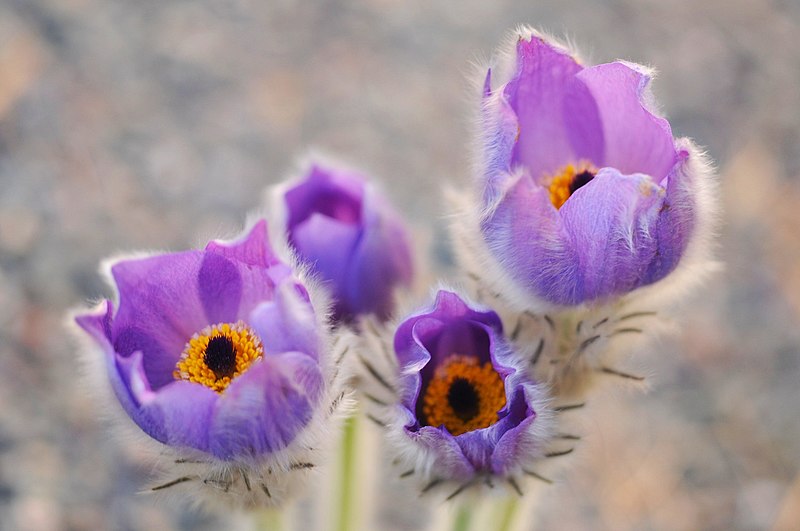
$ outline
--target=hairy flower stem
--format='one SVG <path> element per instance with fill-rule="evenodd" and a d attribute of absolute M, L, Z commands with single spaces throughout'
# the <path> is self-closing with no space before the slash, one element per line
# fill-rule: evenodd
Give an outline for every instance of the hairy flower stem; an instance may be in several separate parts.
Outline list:
<path fill-rule="evenodd" d="M 342 441 L 340 452 L 340 472 L 339 501 L 338 508 L 339 514 L 337 526 L 337 531 L 348 531 L 352 529 L 353 502 L 354 486 L 356 474 L 355 468 L 356 464 L 355 456 L 357 436 L 357 420 L 358 412 L 345 421 L 344 425 Z"/>
<path fill-rule="evenodd" d="M 499 524 L 497 528 L 498 531 L 511 531 L 518 508 L 519 504 L 519 499 L 512 496 L 504 500 L 498 501 L 497 514 L 497 520 Z"/>

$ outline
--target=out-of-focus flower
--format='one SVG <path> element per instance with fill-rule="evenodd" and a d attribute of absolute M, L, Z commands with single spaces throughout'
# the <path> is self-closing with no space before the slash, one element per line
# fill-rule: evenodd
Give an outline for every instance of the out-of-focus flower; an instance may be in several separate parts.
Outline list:
<path fill-rule="evenodd" d="M 407 232 L 399 217 L 376 188 L 358 173 L 350 170 L 313 164 L 300 182 L 280 190 L 286 209 L 286 226 L 289 242 L 303 260 L 307 262 L 331 290 L 334 300 L 334 316 L 337 321 L 349 321 L 359 315 L 374 314 L 381 320 L 388 318 L 394 309 L 394 292 L 396 287 L 410 284 L 412 276 L 412 258 Z"/>
<path fill-rule="evenodd" d="M 689 255 L 705 258 L 713 200 L 709 189 L 714 184 L 704 158 L 688 139 L 674 139 L 668 122 L 653 110 L 648 87 L 652 72 L 641 66 L 621 61 L 584 68 L 569 51 L 536 34 L 527 33 L 516 41 L 516 62 L 509 81 L 492 90 L 491 71 L 486 79 L 481 126 L 482 156 L 479 164 L 482 187 L 482 208 L 479 223 L 487 254 L 477 259 L 477 268 L 494 269 L 503 277 L 506 296 L 526 306 L 574 305 L 613 298 L 664 279 Z"/>
<path fill-rule="evenodd" d="M 457 492 L 462 492 L 466 487 L 484 482 L 492 485 L 497 478 L 519 490 L 519 482 L 535 461 L 544 456 L 553 424 L 544 389 L 531 380 L 525 368 L 526 362 L 512 350 L 503 334 L 503 328 L 499 317 L 494 311 L 469 305 L 455 292 L 439 290 L 432 306 L 404 319 L 397 328 L 394 337 L 394 349 L 396 356 L 396 378 L 383 378 L 395 388 L 395 398 L 384 408 L 378 408 L 376 417 L 385 422 L 401 460 L 426 484 L 425 491 L 434 485 L 458 483 Z"/>
<path fill-rule="evenodd" d="M 244 237 L 232 242 L 211 241 L 203 251 L 191 251 L 120 260 L 111 264 L 110 271 L 118 293 L 117 310 L 112 300 L 103 302 L 99 312 L 77 316 L 76 321 L 103 351 L 108 380 L 124 410 L 146 434 L 165 445 L 164 451 L 171 452 L 178 469 L 171 480 L 156 489 L 181 485 L 187 488 L 210 487 L 214 498 L 237 495 L 237 505 L 271 504 L 287 492 L 289 480 L 280 474 L 307 467 L 309 457 L 306 444 L 311 425 L 319 422 L 328 387 L 322 366 L 327 332 L 319 321 L 305 286 L 293 275 L 291 269 L 274 255 L 267 239 L 266 223 L 260 220 Z"/>

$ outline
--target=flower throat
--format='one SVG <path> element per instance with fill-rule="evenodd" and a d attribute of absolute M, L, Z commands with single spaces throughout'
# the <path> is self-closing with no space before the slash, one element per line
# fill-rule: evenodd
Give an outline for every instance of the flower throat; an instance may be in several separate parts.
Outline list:
<path fill-rule="evenodd" d="M 583 186 L 589 183 L 596 175 L 596 170 L 590 163 L 582 162 L 576 165 L 570 164 L 566 165 L 561 171 L 549 179 L 548 191 L 550 196 L 551 203 L 559 210 L 570 196 Z"/>

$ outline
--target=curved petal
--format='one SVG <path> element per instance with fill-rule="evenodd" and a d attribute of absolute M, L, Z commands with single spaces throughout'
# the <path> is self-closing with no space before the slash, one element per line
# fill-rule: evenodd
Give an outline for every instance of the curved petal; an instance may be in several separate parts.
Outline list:
<path fill-rule="evenodd" d="M 413 431 L 406 428 L 405 433 L 423 450 L 435 456 L 435 463 L 438 471 L 449 479 L 462 480 L 470 480 L 475 473 L 475 469 L 454 437 L 445 429 L 426 426 Z"/>
<path fill-rule="evenodd" d="M 696 185 L 693 181 L 694 177 L 689 170 L 689 151 L 683 150 L 678 154 L 679 160 L 666 179 L 666 197 L 659 211 L 654 233 L 657 241 L 657 251 L 642 279 L 642 285 L 653 283 L 663 278 L 676 268 L 687 247 L 696 225 L 696 202 L 694 196 L 694 192 Z"/>
<path fill-rule="evenodd" d="M 482 173 L 481 177 L 484 183 L 483 198 L 485 204 L 493 204 L 503 193 L 511 178 L 512 164 L 512 157 L 515 145 L 518 139 L 519 127 L 517 116 L 502 91 L 486 94 L 483 101 L 481 126 L 483 155 Z M 487 73 L 487 84 L 490 78 Z"/>
<path fill-rule="evenodd" d="M 266 355 L 292 351 L 297 351 L 309 355 L 315 360 L 319 359 L 319 336 L 316 326 L 317 322 L 313 308 L 307 299 L 298 290 L 301 286 L 293 281 L 286 281 L 277 287 L 273 300 L 259 305 L 251 313 L 248 322 L 260 337 Z"/>
<path fill-rule="evenodd" d="M 343 291 L 354 251 L 361 237 L 362 231 L 361 226 L 339 221 L 315 212 L 308 219 L 294 227 L 290 235 L 290 240 L 301 258 L 310 264 L 323 281 L 327 281 L 337 301 L 342 300 L 346 294 Z"/>
<path fill-rule="evenodd" d="M 276 355 L 268 355 L 252 365 L 248 371 L 232 382 L 218 402 L 210 427 L 210 452 L 221 459 L 252 456 L 279 450 L 290 444 L 311 419 L 324 387 L 319 365 L 305 353 L 289 352 Z"/>
<path fill-rule="evenodd" d="M 299 225 L 315 214 L 320 214 L 343 223 L 358 223 L 360 220 L 364 178 L 350 171 L 344 172 L 333 171 L 314 165 L 310 170 L 308 177 L 300 184 L 292 188 L 285 193 L 285 198 L 288 208 L 287 230 L 291 233 Z"/>
<path fill-rule="evenodd" d="M 576 292 L 577 257 L 561 216 L 551 203 L 547 190 L 533 182 L 530 178 L 523 176 L 498 204 L 494 211 L 481 223 L 484 238 L 491 252 L 503 268 L 526 290 L 546 300 L 559 304 L 569 304 L 578 299 Z"/>
<path fill-rule="evenodd" d="M 629 291 L 643 284 L 643 275 L 655 258 L 658 250 L 658 244 L 655 233 L 658 214 L 664 202 L 664 190 L 652 182 L 649 176 L 641 174 L 623 175 L 615 169 L 603 168 L 591 182 L 576 191 L 561 208 L 560 212 L 577 253 L 577 271 L 573 282 L 576 286 L 575 299 L 569 302 L 592 300 Z"/>
<path fill-rule="evenodd" d="M 152 423 L 142 416 L 138 403 L 133 396 L 128 384 L 128 378 L 122 378 L 117 361 L 117 355 L 111 342 L 111 328 L 113 309 L 113 303 L 107 300 L 103 304 L 104 308 L 101 313 L 84 314 L 76 317 L 76 323 L 88 333 L 98 345 L 102 351 L 105 363 L 106 372 L 113 391 L 123 408 L 136 424 L 149 433 L 157 431 L 150 427 Z"/>
<path fill-rule="evenodd" d="M 503 91 L 511 107 L 516 113 L 519 126 L 519 138 L 514 150 L 512 163 L 520 164 L 527 168 L 531 176 L 538 181 L 545 175 L 554 173 L 567 163 L 580 159 L 595 161 L 602 152 L 601 126 L 594 101 L 589 93 L 578 86 L 575 77 L 583 68 L 566 51 L 551 45 L 538 36 L 532 36 L 529 41 L 521 38 L 517 44 L 517 70 L 514 78 L 508 83 Z"/>
<path fill-rule="evenodd" d="M 364 201 L 362 237 L 354 249 L 346 274 L 346 281 L 343 287 L 342 300 L 344 308 L 351 314 L 375 313 L 380 319 L 385 320 L 390 316 L 394 305 L 394 288 L 398 283 L 408 285 L 412 277 L 412 262 L 407 233 L 399 218 L 389 206 L 368 189 Z"/>
<path fill-rule="evenodd" d="M 219 399 L 219 395 L 209 388 L 200 384 L 184 381 L 174 381 L 160 389 L 149 399 L 142 402 L 142 413 L 153 419 L 157 419 L 162 428 L 162 437 L 154 437 L 171 446 L 186 447 L 209 452 L 209 428 L 216 403 Z"/>
<path fill-rule="evenodd" d="M 253 226 L 248 233 L 241 237 L 231 241 L 213 240 L 207 244 L 205 250 L 220 254 L 232 260 L 253 266 L 266 268 L 280 263 L 271 246 L 268 239 L 267 223 L 264 219 L 260 219 Z"/>
<path fill-rule="evenodd" d="M 209 324 L 198 286 L 198 278 L 204 254 L 198 250 L 117 262 L 111 269 L 119 294 L 119 308 L 112 324 L 112 334 L 114 349 L 123 357 L 131 355 L 134 351 L 141 350 L 144 354 L 144 369 L 151 384 L 155 390 L 172 381 L 172 372 L 186 342 L 193 334 Z"/>
<path fill-rule="evenodd" d="M 510 395 L 507 415 L 500 421 L 505 424 L 506 429 L 498 430 L 499 437 L 494 446 L 489 466 L 494 473 L 503 474 L 520 462 L 520 456 L 528 456 L 532 450 L 531 445 L 531 428 L 537 417 L 536 412 L 531 409 L 523 387 L 518 387 Z"/>
<path fill-rule="evenodd" d="M 588 89 L 597 105 L 602 123 L 603 136 L 605 140 L 605 153 L 603 159 L 598 161 L 601 165 L 614 167 L 624 174 L 644 173 L 653 177 L 658 183 L 675 165 L 677 155 L 670 126 L 667 120 L 652 113 L 646 105 L 647 89 L 650 77 L 641 66 L 620 62 L 587 67 L 576 76 Z"/>

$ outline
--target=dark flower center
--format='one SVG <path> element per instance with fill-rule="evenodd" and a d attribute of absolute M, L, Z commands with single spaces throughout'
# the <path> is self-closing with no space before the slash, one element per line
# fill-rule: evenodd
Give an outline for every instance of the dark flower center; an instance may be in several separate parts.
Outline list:
<path fill-rule="evenodd" d="M 213 372 L 217 379 L 228 377 L 232 377 L 236 370 L 236 352 L 232 340 L 226 336 L 215 336 L 210 339 L 206 348 L 204 355 L 204 361 L 207 367 Z"/>
<path fill-rule="evenodd" d="M 589 183 L 596 175 L 590 171 L 586 170 L 577 174 L 569 185 L 569 189 L 570 195 L 583 186 Z"/>
<path fill-rule="evenodd" d="M 457 378 L 452 382 L 447 396 L 448 402 L 454 413 L 460 420 L 467 422 L 477 416 L 480 410 L 480 401 L 479 396 L 475 388 L 471 382 L 462 378 Z"/>
<path fill-rule="evenodd" d="M 490 362 L 481 364 L 477 357 L 452 354 L 437 367 L 431 379 L 426 383 L 421 398 L 421 410 L 418 414 L 421 425 L 437 427 L 443 426 L 453 435 L 460 435 L 467 432 L 489 427 L 498 420 L 498 413 L 506 404 L 505 390 L 503 380 Z"/>
<path fill-rule="evenodd" d="M 586 162 L 582 162 L 575 165 L 569 164 L 564 167 L 557 173 L 546 179 L 544 183 L 548 190 L 551 202 L 559 210 L 570 196 L 580 188 L 586 185 L 596 176 L 596 172 L 593 166 Z"/>

